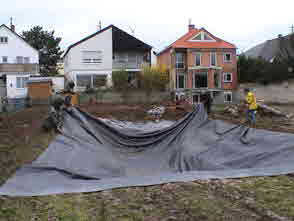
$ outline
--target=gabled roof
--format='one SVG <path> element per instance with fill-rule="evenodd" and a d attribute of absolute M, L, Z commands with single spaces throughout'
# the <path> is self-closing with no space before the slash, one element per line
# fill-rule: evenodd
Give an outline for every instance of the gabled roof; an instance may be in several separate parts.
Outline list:
<path fill-rule="evenodd" d="M 21 39 L 23 41 L 29 46 L 33 49 L 37 51 L 39 54 L 39 51 L 35 48 L 30 45 L 24 38 L 15 32 L 13 31 L 8 27 L 4 24 L 2 24 L 1 26 L 0 24 L 0 29 L 3 27 L 10 31 L 12 33 L 17 37 Z"/>
<path fill-rule="evenodd" d="M 170 45 L 162 51 L 158 53 L 159 55 L 167 50 L 171 48 L 206 48 L 210 49 L 215 48 L 219 48 L 236 49 L 236 46 L 213 35 L 203 28 L 199 29 L 194 28 L 194 29 L 189 30 L 189 32 L 184 35 Z M 207 34 L 212 38 L 216 41 L 193 41 L 192 39 L 202 32 L 203 32 Z"/>
<path fill-rule="evenodd" d="M 118 46 L 117 42 L 124 41 L 129 41 L 134 40 L 138 43 L 137 44 L 133 46 L 137 47 L 140 43 L 143 47 L 151 49 L 152 47 L 149 45 L 132 36 L 120 29 L 113 25 L 110 25 L 88 36 L 73 44 L 68 47 L 64 55 L 62 56 L 64 57 L 67 55 L 70 50 L 70 49 L 91 38 L 111 28 L 113 28 L 115 35 L 113 33 L 113 39 L 115 43 L 114 46 L 116 49 Z"/>
<path fill-rule="evenodd" d="M 279 37 L 271 40 L 268 40 L 262 43 L 255 46 L 243 53 L 245 56 L 250 57 L 256 58 L 260 57 L 268 61 L 270 61 L 274 58 L 280 54 L 283 56 L 284 55 L 280 48 L 280 40 L 286 40 L 285 45 L 288 50 L 290 54 L 290 55 L 294 56 L 294 52 L 292 48 L 291 50 L 291 42 L 290 44 L 291 38 L 291 34 L 280 38 Z"/>

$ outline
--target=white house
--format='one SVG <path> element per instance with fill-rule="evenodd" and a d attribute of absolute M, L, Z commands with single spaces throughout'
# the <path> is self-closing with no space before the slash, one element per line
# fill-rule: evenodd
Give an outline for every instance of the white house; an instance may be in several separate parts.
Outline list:
<path fill-rule="evenodd" d="M 88 86 L 92 87 L 111 86 L 112 84 L 111 76 L 113 71 L 123 69 L 129 72 L 129 80 L 132 80 L 136 74 L 141 70 L 143 63 L 147 63 L 150 64 L 151 51 L 152 47 L 129 34 L 114 26 L 111 25 L 101 30 L 100 30 L 68 47 L 68 48 L 64 55 L 64 71 L 66 79 L 69 80 L 74 81 L 76 86 L 76 90 L 83 90 Z"/>
<path fill-rule="evenodd" d="M 0 80 L 4 81 L 4 76 L 6 76 L 6 85 L 7 89 L 6 91 L 8 99 L 22 99 L 26 97 L 27 93 L 26 82 L 30 76 L 38 73 L 39 65 L 39 55 L 38 51 L 29 44 L 20 36 L 15 32 L 15 27 L 11 24 L 10 28 L 3 24 L 0 27 Z"/>

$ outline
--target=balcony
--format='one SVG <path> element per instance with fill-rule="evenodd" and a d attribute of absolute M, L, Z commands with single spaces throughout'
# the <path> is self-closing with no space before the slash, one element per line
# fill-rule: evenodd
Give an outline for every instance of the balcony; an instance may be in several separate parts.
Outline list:
<path fill-rule="evenodd" d="M 37 74 L 39 71 L 39 65 L 37 64 L 18 64 L 6 63 L 4 64 L 0 64 L 0 73 L 3 72 L 10 72 L 8 73 L 15 72 L 13 73 L 20 72 L 28 72 L 33 74 Z"/>
<path fill-rule="evenodd" d="M 143 67 L 143 63 L 139 63 L 135 62 L 136 63 L 124 62 L 113 62 L 113 69 L 141 69 Z"/>

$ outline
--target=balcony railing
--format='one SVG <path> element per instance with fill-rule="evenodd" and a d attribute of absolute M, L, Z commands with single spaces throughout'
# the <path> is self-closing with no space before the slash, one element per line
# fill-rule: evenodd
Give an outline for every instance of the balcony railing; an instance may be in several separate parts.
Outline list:
<path fill-rule="evenodd" d="M 19 64 L 7 63 L 3 64 L 4 63 L 0 64 L 0 72 L 23 72 L 38 73 L 39 71 L 39 65 L 37 64 Z"/>
<path fill-rule="evenodd" d="M 139 63 L 135 62 L 134 63 L 126 62 L 113 62 L 113 69 L 141 69 L 143 67 L 143 63 Z"/>

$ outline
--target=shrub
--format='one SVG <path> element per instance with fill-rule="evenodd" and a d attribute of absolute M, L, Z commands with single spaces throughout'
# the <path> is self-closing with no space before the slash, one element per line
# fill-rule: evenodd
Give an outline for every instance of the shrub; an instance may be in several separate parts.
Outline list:
<path fill-rule="evenodd" d="M 169 71 L 167 67 L 163 65 L 158 66 L 158 65 L 154 66 L 145 66 L 139 76 L 140 81 L 143 88 L 147 90 L 164 90 L 169 81 Z"/>
<path fill-rule="evenodd" d="M 123 70 L 118 70 L 120 71 L 114 71 L 112 74 L 112 76 L 113 88 L 117 90 L 123 90 L 127 89 L 129 85 L 128 80 L 129 75 L 127 71 Z"/>

